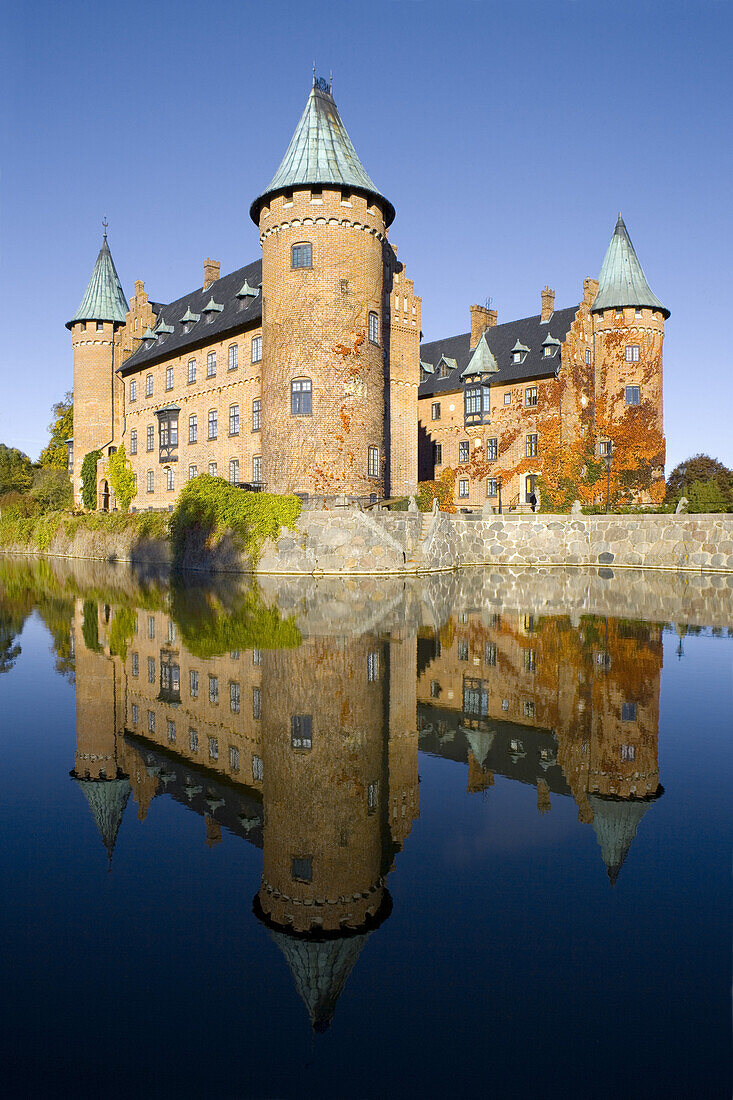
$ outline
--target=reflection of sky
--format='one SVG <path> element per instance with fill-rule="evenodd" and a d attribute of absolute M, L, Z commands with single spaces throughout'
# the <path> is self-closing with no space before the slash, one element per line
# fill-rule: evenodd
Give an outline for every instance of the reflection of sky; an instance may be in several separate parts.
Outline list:
<path fill-rule="evenodd" d="M 4 767 L 0 814 L 1 1053 L 11 1093 L 71 1094 L 144 1095 L 463 1095 L 474 1090 L 512 1095 L 638 1095 L 726 1095 L 720 1068 L 729 1040 L 730 640 L 687 637 L 683 661 L 676 660 L 677 635 L 664 635 L 659 760 L 665 794 L 645 815 L 615 888 L 610 887 L 592 826 L 579 824 L 573 800 L 553 795 L 550 814 L 538 815 L 535 789 L 500 778 L 486 793 L 466 794 L 466 767 L 420 754 L 421 812 L 387 882 L 395 902 L 392 916 L 370 937 L 344 991 L 330 1032 L 314 1041 L 282 956 L 250 912 L 261 874 L 261 852 L 224 832 L 222 844 L 207 849 L 202 819 L 165 797 L 155 798 L 142 825 L 131 800 L 119 834 L 111 874 L 85 799 L 68 776 L 76 749 L 74 688 L 54 674 L 47 632 L 35 615 L 26 624 L 17 668 L 0 679 L 0 747 Z"/>

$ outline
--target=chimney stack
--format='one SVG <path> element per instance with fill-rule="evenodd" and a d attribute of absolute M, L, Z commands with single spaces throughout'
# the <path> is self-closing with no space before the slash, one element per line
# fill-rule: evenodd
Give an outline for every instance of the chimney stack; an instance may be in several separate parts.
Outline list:
<path fill-rule="evenodd" d="M 541 294 L 541 322 L 548 322 L 554 311 L 555 295 L 555 291 L 546 284 Z"/>
<path fill-rule="evenodd" d="M 584 303 L 589 306 L 592 306 L 599 289 L 599 281 L 590 277 L 585 278 L 583 283 L 584 293 Z"/>
<path fill-rule="evenodd" d="M 476 304 L 471 306 L 470 310 L 471 324 L 471 330 L 470 347 L 473 349 L 478 343 L 483 332 L 487 329 L 497 325 L 498 316 L 497 311 Z"/>
<path fill-rule="evenodd" d="M 220 262 L 207 258 L 204 262 L 204 278 L 203 289 L 205 290 L 220 278 Z"/>

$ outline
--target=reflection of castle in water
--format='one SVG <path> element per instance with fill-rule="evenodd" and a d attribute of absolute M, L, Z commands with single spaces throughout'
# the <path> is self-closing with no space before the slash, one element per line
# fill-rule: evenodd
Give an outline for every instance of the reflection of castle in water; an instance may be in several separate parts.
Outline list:
<path fill-rule="evenodd" d="M 627 855 L 642 816 L 660 792 L 657 754 L 661 632 L 657 627 L 588 617 L 575 628 L 567 620 L 467 612 L 453 617 L 438 631 L 406 628 L 384 634 L 310 635 L 294 648 L 233 651 L 220 656 L 198 655 L 181 644 L 175 621 L 164 610 L 137 610 L 129 640 L 109 655 L 116 612 L 90 601 L 77 601 L 75 618 L 77 715 L 77 752 L 72 775 L 85 794 L 110 859 L 130 794 L 143 821 L 153 798 L 166 794 L 202 817 L 206 844 L 219 843 L 223 828 L 262 849 L 262 878 L 253 909 L 284 956 L 315 1028 L 327 1027 L 352 968 L 373 930 L 388 916 L 392 905 L 385 881 L 418 813 L 418 748 L 468 765 L 468 791 L 487 790 L 497 775 L 536 786 L 539 811 L 547 812 L 553 795 L 574 797 L 581 822 L 593 825 L 612 884 Z"/>

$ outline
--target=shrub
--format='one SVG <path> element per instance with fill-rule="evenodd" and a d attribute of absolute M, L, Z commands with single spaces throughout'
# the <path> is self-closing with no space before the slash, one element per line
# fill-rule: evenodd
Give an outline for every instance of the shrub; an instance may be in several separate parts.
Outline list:
<path fill-rule="evenodd" d="M 40 469 L 35 473 L 30 495 L 44 511 L 59 510 L 71 507 L 73 503 L 73 494 L 71 482 L 66 468 L 62 469 L 57 467 L 50 466 Z"/>
<path fill-rule="evenodd" d="M 277 608 L 265 605 L 256 587 L 234 598 L 233 605 L 225 608 L 205 589 L 191 589 L 175 583 L 171 592 L 171 615 L 179 628 L 182 643 L 191 654 L 200 659 L 208 659 L 234 650 L 295 648 L 301 644 L 301 635 L 293 617 L 284 620 Z"/>
<path fill-rule="evenodd" d="M 204 475 L 200 475 L 187 483 L 180 495 L 170 522 L 175 557 L 181 556 L 188 532 L 197 532 L 211 545 L 230 531 L 238 547 L 256 561 L 267 538 L 277 539 L 282 526 L 294 529 L 303 504 L 296 496 L 245 492 L 236 488 L 221 478 Z"/>
<path fill-rule="evenodd" d="M 82 502 L 85 508 L 91 511 L 96 509 L 97 505 L 97 490 L 96 486 L 97 474 L 97 464 L 101 454 L 101 450 L 95 450 L 86 454 L 83 460 L 81 470 L 82 494 Z"/>
<path fill-rule="evenodd" d="M 124 512 L 128 511 L 131 503 L 138 493 L 131 463 L 127 459 L 125 448 L 123 443 L 109 458 L 105 469 L 112 489 L 119 504 Z"/>
<path fill-rule="evenodd" d="M 120 656 L 122 660 L 126 660 L 128 644 L 134 636 L 137 625 L 137 616 L 136 611 L 128 607 L 120 607 L 115 612 L 109 631 L 109 646 L 111 654 Z"/>
<path fill-rule="evenodd" d="M 443 471 L 438 479 L 419 482 L 416 500 L 420 512 L 428 512 L 432 509 L 433 501 L 437 499 L 440 510 L 449 513 L 455 513 L 456 509 L 454 502 L 454 490 L 456 475 L 454 470 L 448 467 Z"/>

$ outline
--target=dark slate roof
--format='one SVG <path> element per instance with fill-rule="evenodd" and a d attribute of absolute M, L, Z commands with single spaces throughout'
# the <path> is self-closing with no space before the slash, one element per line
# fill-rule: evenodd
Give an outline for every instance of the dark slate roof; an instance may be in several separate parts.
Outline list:
<path fill-rule="evenodd" d="M 147 347 L 144 341 L 123 363 L 119 373 L 124 375 L 133 373 L 142 367 L 212 341 L 228 333 L 241 330 L 261 320 L 261 292 L 256 296 L 236 297 L 246 282 L 254 288 L 260 288 L 262 261 L 257 260 L 223 277 L 205 289 L 199 288 L 167 305 L 154 303 L 153 308 L 157 315 L 157 328 L 162 324 L 172 327 L 173 332 Z M 213 314 L 213 321 L 207 321 L 203 311 L 211 299 L 224 307 Z M 188 311 L 200 315 L 200 320 L 192 324 L 188 333 L 181 321 Z"/>
<path fill-rule="evenodd" d="M 70 329 L 74 323 L 84 321 L 110 321 L 124 324 L 129 307 L 122 288 L 121 283 L 112 258 L 105 233 L 92 274 L 79 307 L 72 319 L 65 326 Z"/>
<path fill-rule="evenodd" d="M 257 225 L 261 205 L 272 195 L 287 189 L 329 184 L 354 190 L 379 199 L 384 208 L 386 224 L 391 224 L 395 213 L 393 206 L 380 193 L 362 165 L 351 140 L 341 119 L 328 82 L 314 76 L 313 85 L 305 108 L 278 170 L 263 193 L 251 204 L 251 216 Z"/>
<path fill-rule="evenodd" d="M 555 311 L 548 322 L 542 322 L 539 314 L 498 325 L 485 331 L 486 340 L 500 370 L 490 375 L 490 383 L 499 385 L 532 379 L 553 376 L 561 364 L 559 350 L 546 358 L 543 353 L 543 343 L 549 335 L 563 343 L 579 307 L 574 306 L 561 310 Z M 420 345 L 421 362 L 433 364 L 436 372 L 419 385 L 418 397 L 424 397 L 459 391 L 470 378 L 462 379 L 461 375 L 471 359 L 470 332 Z M 456 366 L 445 379 L 437 378 L 440 360 L 443 356 L 456 361 Z M 521 363 L 513 363 L 511 351 L 517 341 L 531 349 Z"/>

